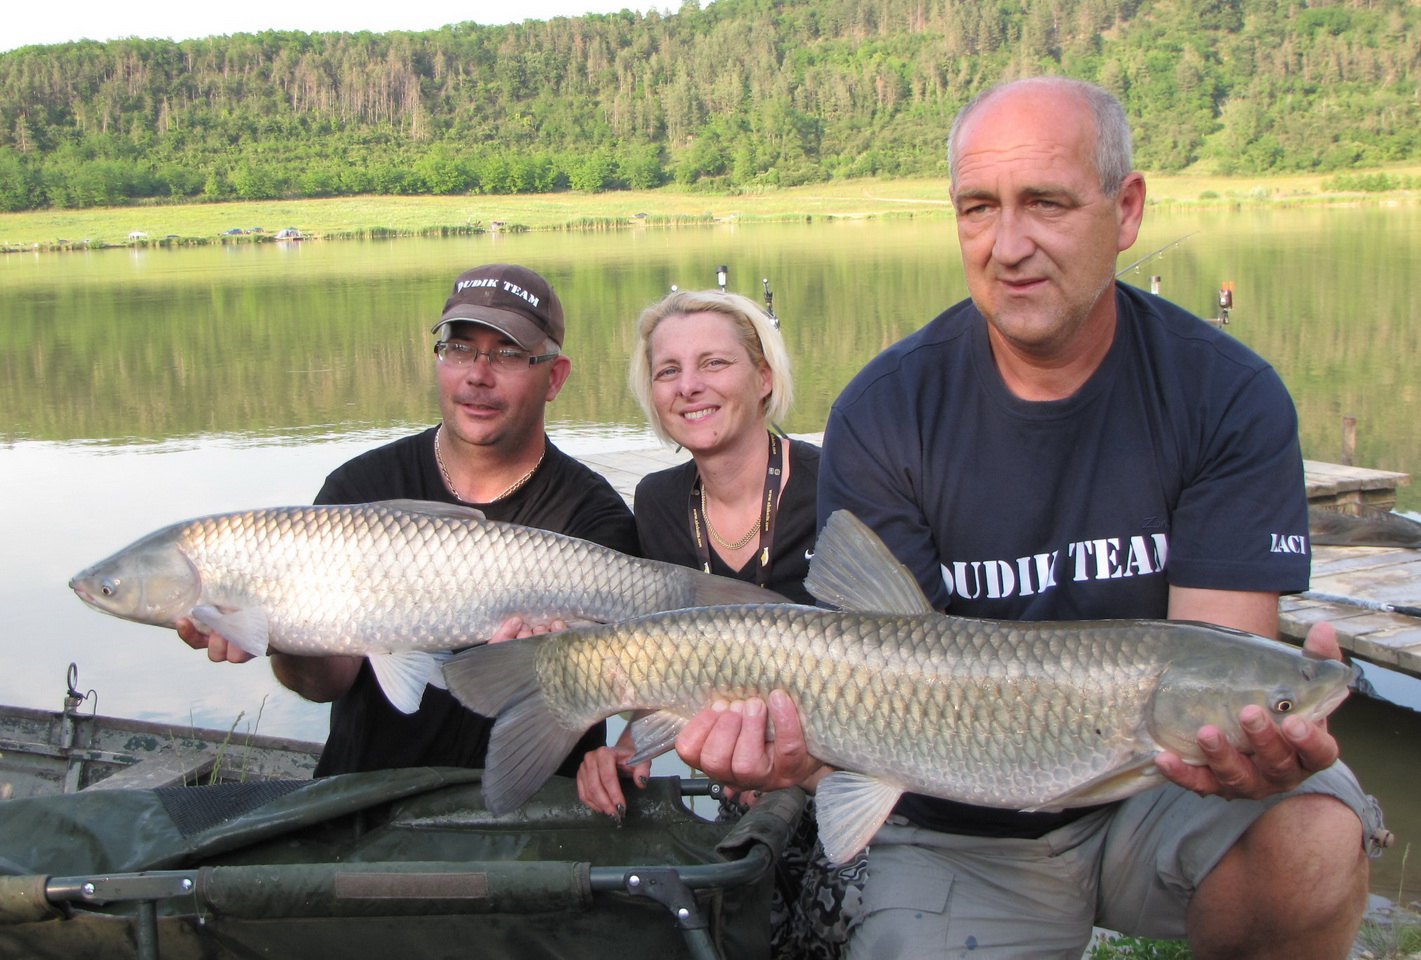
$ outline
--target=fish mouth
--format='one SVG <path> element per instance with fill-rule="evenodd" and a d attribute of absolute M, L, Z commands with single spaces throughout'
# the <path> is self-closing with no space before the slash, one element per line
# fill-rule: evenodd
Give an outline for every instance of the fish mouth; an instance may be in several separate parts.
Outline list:
<path fill-rule="evenodd" d="M 101 612 L 108 612 L 97 601 L 94 595 L 81 587 L 71 583 L 70 587 L 79 599 L 87 605 Z"/>
<path fill-rule="evenodd" d="M 1360 677 L 1360 673 L 1355 666 L 1350 669 L 1350 675 L 1347 683 L 1341 684 L 1331 691 L 1317 704 L 1312 713 L 1314 718 L 1323 718 L 1331 714 L 1350 694 L 1353 686 Z"/>

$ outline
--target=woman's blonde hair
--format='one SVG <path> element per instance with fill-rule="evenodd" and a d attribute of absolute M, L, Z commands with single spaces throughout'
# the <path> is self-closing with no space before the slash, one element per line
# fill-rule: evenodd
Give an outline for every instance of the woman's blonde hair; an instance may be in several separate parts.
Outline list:
<path fill-rule="evenodd" d="M 788 352 L 774 320 L 753 301 L 743 295 L 715 290 L 675 291 L 642 311 L 637 324 L 637 341 L 631 355 L 629 374 L 630 387 L 655 433 L 665 442 L 673 442 L 662 427 L 652 399 L 651 337 L 662 321 L 671 317 L 702 313 L 720 314 L 731 320 L 743 345 L 756 365 L 764 364 L 771 373 L 771 391 L 762 404 L 765 424 L 775 424 L 786 416 L 792 401 L 793 389 Z"/>

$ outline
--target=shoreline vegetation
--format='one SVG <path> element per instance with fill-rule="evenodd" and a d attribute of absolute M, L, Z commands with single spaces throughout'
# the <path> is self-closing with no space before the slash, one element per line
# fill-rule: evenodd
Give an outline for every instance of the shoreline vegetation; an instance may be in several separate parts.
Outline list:
<path fill-rule="evenodd" d="M 319 239 L 335 240 L 476 235 L 481 233 L 564 230 L 587 231 L 741 223 L 805 222 L 901 217 L 951 217 L 945 177 L 844 180 L 752 192 L 707 193 L 670 187 L 597 193 L 431 196 L 368 196 L 308 199 L 141 205 L 63 210 L 49 209 L 0 214 L 0 253 L 165 247 Z M 1273 205 L 1407 205 L 1421 201 L 1421 166 L 1409 165 L 1375 171 L 1322 174 L 1237 177 L 1147 173 L 1149 204 L 1159 208 L 1229 209 Z"/>

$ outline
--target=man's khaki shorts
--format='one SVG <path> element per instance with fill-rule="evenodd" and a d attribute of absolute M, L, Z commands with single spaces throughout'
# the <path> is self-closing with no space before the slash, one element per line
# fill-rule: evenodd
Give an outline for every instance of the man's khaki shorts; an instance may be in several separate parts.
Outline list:
<path fill-rule="evenodd" d="M 1142 793 L 1035 839 L 1002 839 L 954 835 L 911 826 L 895 817 L 876 834 L 870 846 L 861 924 L 850 934 L 847 955 L 855 960 L 920 958 L 1057 957 L 1080 960 L 1094 926 L 1151 938 L 1183 938 L 1187 906 L 1198 884 L 1259 816 L 1278 801 L 1300 794 L 1325 794 L 1343 801 L 1359 816 L 1371 855 L 1380 852 L 1371 839 L 1382 835 L 1381 811 L 1374 798 L 1364 794 L 1353 773 L 1340 762 L 1306 780 L 1297 790 L 1261 801 L 1206 798 L 1171 784 Z"/>

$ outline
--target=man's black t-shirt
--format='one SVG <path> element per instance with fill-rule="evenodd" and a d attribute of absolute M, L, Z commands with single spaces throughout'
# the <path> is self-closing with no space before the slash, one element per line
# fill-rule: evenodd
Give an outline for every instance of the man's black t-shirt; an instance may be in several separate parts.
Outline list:
<path fill-rule="evenodd" d="M 452 766 L 483 767 L 493 721 L 465 708 L 445 690 L 427 687 L 419 711 L 404 715 L 387 702 L 367 661 L 361 668 L 352 689 L 331 705 L 330 733 L 316 769 L 317 776 L 411 766 Z M 525 485 L 505 499 L 487 504 L 473 504 L 492 520 L 516 523 L 585 539 L 632 555 L 639 553 L 632 515 L 624 502 L 605 479 L 547 442 L 545 459 Z M 360 503 L 396 499 L 412 499 L 459 503 L 443 482 L 434 454 L 435 427 L 364 453 L 331 472 L 316 498 L 318 504 Z M 605 744 L 605 724 L 597 724 L 581 740 L 558 773 L 573 776 L 583 754 Z"/>

